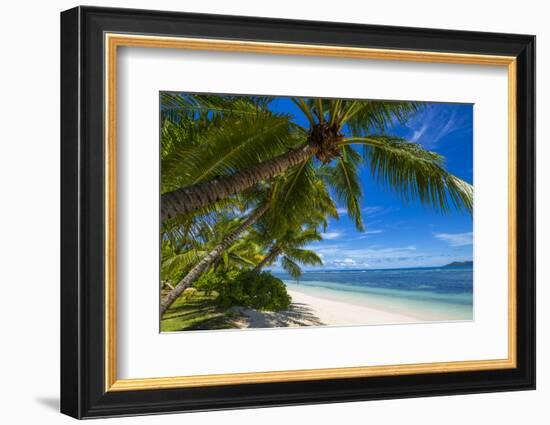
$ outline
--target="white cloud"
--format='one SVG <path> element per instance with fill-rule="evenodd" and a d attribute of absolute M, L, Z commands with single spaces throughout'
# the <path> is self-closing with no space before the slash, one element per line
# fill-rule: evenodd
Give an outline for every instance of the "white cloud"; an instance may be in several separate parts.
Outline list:
<path fill-rule="evenodd" d="M 371 235 L 383 233 L 383 230 L 379 229 L 372 229 L 374 230 L 370 230 L 364 231 L 359 237 L 358 235 L 358 239 L 363 239 L 368 237 Z"/>
<path fill-rule="evenodd" d="M 343 234 L 340 232 L 325 232 L 327 233 L 322 233 L 322 235 L 323 239 L 328 240 L 333 240 L 338 238 Z"/>
<path fill-rule="evenodd" d="M 405 137 L 410 141 L 416 143 L 420 143 L 427 148 L 432 148 L 437 145 L 440 140 L 451 133 L 471 128 L 471 123 L 466 116 L 462 117 L 457 116 L 457 109 L 449 110 L 440 110 L 429 107 L 415 116 L 406 123 L 410 133 Z"/>
<path fill-rule="evenodd" d="M 393 208 L 395 207 L 387 208 L 380 206 L 372 206 L 370 207 L 364 207 L 362 210 L 363 214 L 370 219 L 391 213 L 399 210 L 399 208 Z"/>
<path fill-rule="evenodd" d="M 337 209 L 337 213 L 340 215 L 346 215 L 348 212 L 347 208 L 340 207 L 338 208 Z"/>
<path fill-rule="evenodd" d="M 334 260 L 333 263 L 338 266 L 354 266 L 358 265 L 356 261 L 350 258 L 346 258 L 342 260 L 340 259 L 338 259 Z"/>
<path fill-rule="evenodd" d="M 365 231 L 362 233 L 363 235 L 378 234 L 383 232 L 383 230 L 379 229 L 372 229 L 374 230 L 369 230 Z"/>
<path fill-rule="evenodd" d="M 420 129 L 416 130 L 415 129 L 411 138 L 411 142 L 417 143 L 419 139 L 420 139 L 427 129 L 428 128 L 427 125 L 424 124 Z"/>
<path fill-rule="evenodd" d="M 374 206 L 370 207 L 366 207 L 361 210 L 367 215 L 371 215 L 383 211 L 383 208 L 379 206 Z"/>
<path fill-rule="evenodd" d="M 453 233 L 455 234 L 447 233 L 432 233 L 436 238 L 448 243 L 451 246 L 456 247 L 470 245 L 473 243 L 473 232 L 466 232 L 464 233 Z"/>
<path fill-rule="evenodd" d="M 344 244 L 330 244 L 311 247 L 318 253 L 322 253 L 328 261 L 336 261 L 332 258 L 345 258 L 354 260 L 357 263 L 362 263 L 368 261 L 405 257 L 418 256 L 422 254 L 416 253 L 416 247 L 413 245 L 402 247 L 383 247 L 374 245 L 366 247 L 356 248 L 350 248 Z"/>

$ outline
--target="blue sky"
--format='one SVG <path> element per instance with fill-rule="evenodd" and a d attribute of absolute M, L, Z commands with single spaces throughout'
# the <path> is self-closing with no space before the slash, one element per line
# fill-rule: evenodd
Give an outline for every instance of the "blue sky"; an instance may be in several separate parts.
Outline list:
<path fill-rule="evenodd" d="M 363 190 L 362 208 L 365 232 L 358 232 L 343 206 L 339 207 L 340 218 L 336 220 L 331 219 L 322 241 L 310 245 L 323 259 L 324 265 L 313 269 L 336 269 L 387 268 L 438 266 L 454 261 L 472 260 L 472 218 L 469 213 L 453 211 L 445 215 L 416 203 L 403 204 L 398 196 L 374 181 L 366 165 L 360 171 Z M 460 104 L 430 103 L 404 125 L 397 123 L 387 132 L 421 144 L 426 148 L 444 156 L 447 170 L 468 182 L 473 183 L 473 105 Z M 271 105 L 272 109 L 281 112 L 287 112 L 296 117 L 295 122 L 307 127 L 307 122 L 296 107 L 286 98 L 276 98 Z M 272 268 L 280 271 L 279 265 L 275 264 Z M 304 266 L 307 271 L 313 268 Z"/>

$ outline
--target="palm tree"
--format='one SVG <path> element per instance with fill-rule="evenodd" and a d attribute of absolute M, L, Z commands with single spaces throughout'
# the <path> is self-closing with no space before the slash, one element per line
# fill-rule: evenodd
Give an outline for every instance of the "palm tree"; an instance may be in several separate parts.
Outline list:
<path fill-rule="evenodd" d="M 299 228 L 290 229 L 280 238 L 272 242 L 268 253 L 256 266 L 254 270 L 259 273 L 265 267 L 273 263 L 279 258 L 281 258 L 281 265 L 293 278 L 297 279 L 301 276 L 302 272 L 299 264 L 310 265 L 323 265 L 322 260 L 314 251 L 303 248 L 309 243 L 322 240 L 321 236 L 317 230 L 313 228 L 309 228 L 303 229 Z"/>
<path fill-rule="evenodd" d="M 217 232 L 224 235 L 220 241 L 213 236 L 212 240 L 217 241 L 214 247 L 207 253 L 203 251 L 200 258 L 197 252 L 187 251 L 181 254 L 182 258 L 196 263 L 171 291 L 161 301 L 161 314 L 189 287 L 205 272 L 226 256 L 233 246 L 244 233 L 257 223 L 264 229 L 264 234 L 268 233 L 272 239 L 287 232 L 289 228 L 299 223 L 304 223 L 309 226 L 326 225 L 327 216 L 337 217 L 336 207 L 323 180 L 318 176 L 310 166 L 304 166 L 274 180 L 271 185 L 258 191 L 247 191 L 241 195 L 247 203 L 257 202 L 257 208 L 234 229 L 227 233 Z M 306 261 L 315 262 L 314 258 L 305 254 L 301 257 Z M 173 221 L 169 220 L 168 225 Z"/>
<path fill-rule="evenodd" d="M 230 213 L 215 213 L 211 220 L 202 219 L 196 223 L 196 229 L 183 229 L 178 226 L 169 232 L 165 232 L 162 242 L 161 257 L 161 278 L 163 285 L 172 289 L 191 268 L 222 242 L 226 235 L 231 234 L 239 224 L 241 220 Z M 215 270 L 226 271 L 230 269 L 255 267 L 258 261 L 262 259 L 261 247 L 249 234 L 248 237 L 243 237 L 224 251 L 213 261 L 211 268 Z"/>
<path fill-rule="evenodd" d="M 193 171 L 196 177 L 177 187 L 163 192 L 161 202 L 161 218 L 166 220 L 213 204 L 286 172 L 290 169 L 319 163 L 329 167 L 333 175 L 329 180 L 340 184 L 339 196 L 345 199 L 348 211 L 358 227 L 362 225 L 358 197 L 360 190 L 357 174 L 357 153 L 351 145 L 363 145 L 363 158 L 373 175 L 380 183 L 388 185 L 406 200 L 414 199 L 446 212 L 450 207 L 471 209 L 473 191 L 470 185 L 449 173 L 443 168 L 443 158 L 438 154 L 425 150 L 422 146 L 384 133 L 389 124 L 396 120 L 404 122 L 420 105 L 411 102 L 369 101 L 330 99 L 313 99 L 291 98 L 310 123 L 308 129 L 291 122 L 289 117 L 275 114 L 268 109 L 265 102 L 245 106 L 241 97 L 236 100 L 226 97 L 212 103 L 212 96 L 180 95 L 167 95 L 163 97 L 168 105 L 175 105 L 194 117 L 208 109 L 212 117 L 224 116 L 213 137 L 203 144 L 201 150 L 191 155 L 192 146 L 180 156 L 180 168 Z"/>
<path fill-rule="evenodd" d="M 161 301 L 160 306 L 161 316 L 167 309 L 193 282 L 199 278 L 201 274 L 211 267 L 237 240 L 248 228 L 252 225 L 269 209 L 270 203 L 265 202 L 257 208 L 237 226 L 234 230 L 224 237 L 222 241 L 218 244 L 195 265 L 191 269 L 179 282 Z"/>

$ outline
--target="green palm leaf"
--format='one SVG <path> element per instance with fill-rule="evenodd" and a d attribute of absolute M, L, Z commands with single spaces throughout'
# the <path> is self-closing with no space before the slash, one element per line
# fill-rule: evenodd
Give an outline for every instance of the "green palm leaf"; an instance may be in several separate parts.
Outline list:
<path fill-rule="evenodd" d="M 191 249 L 187 251 L 170 257 L 161 263 L 161 273 L 164 275 L 169 276 L 178 271 L 187 269 L 198 262 L 207 252 L 203 250 Z"/>
<path fill-rule="evenodd" d="M 283 256 L 281 260 L 281 267 L 291 276 L 295 279 L 297 279 L 301 276 L 302 272 L 300 267 L 297 263 L 287 256 Z"/>
<path fill-rule="evenodd" d="M 269 230 L 272 240 L 282 236 L 289 230 L 299 225 L 315 222 L 315 226 L 322 223 L 326 223 L 327 217 L 337 217 L 336 207 L 327 188 L 314 165 L 313 161 L 309 160 L 292 169 L 273 184 L 272 206 L 268 212 L 262 217 L 261 221 Z"/>
<path fill-rule="evenodd" d="M 299 263 L 309 265 L 322 265 L 323 263 L 322 259 L 320 258 L 318 254 L 311 250 L 304 249 L 298 248 L 289 248 L 285 250 L 286 256 Z"/>
<path fill-rule="evenodd" d="M 362 189 L 358 172 L 358 166 L 361 161 L 360 155 L 349 146 L 342 146 L 341 150 L 342 156 L 336 160 L 334 165 L 330 165 L 324 166 L 321 172 L 335 194 L 338 200 L 346 206 L 349 215 L 354 221 L 355 227 L 362 232 L 364 229 L 361 212 Z"/>
<path fill-rule="evenodd" d="M 385 136 L 369 136 L 367 137 L 355 137 L 345 140 L 342 144 L 362 144 L 364 148 L 364 155 L 369 163 L 372 174 L 380 183 L 388 186 L 394 191 L 399 194 L 404 201 L 418 200 L 425 205 L 429 205 L 444 212 L 448 211 L 451 205 L 458 209 L 465 209 L 471 212 L 473 207 L 473 189 L 471 185 L 446 171 L 443 167 L 443 157 L 436 153 L 424 149 L 421 145 L 408 142 L 400 138 Z"/>
<path fill-rule="evenodd" d="M 162 137 L 171 139 L 178 137 L 176 141 L 163 141 L 163 145 L 173 146 L 170 152 L 163 157 L 162 180 L 162 193 L 184 186 L 190 185 L 222 175 L 228 175 L 237 170 L 243 169 L 283 153 L 299 143 L 301 139 L 290 124 L 288 116 L 275 114 L 259 110 L 254 116 L 233 116 L 224 118 L 223 126 L 213 125 L 202 125 L 199 129 L 182 126 L 178 131 L 171 129 L 162 133 Z"/>
<path fill-rule="evenodd" d="M 346 125 L 354 136 L 358 136 L 375 133 L 384 133 L 390 125 L 397 121 L 403 123 L 405 122 L 422 107 L 422 104 L 417 102 L 389 101 L 366 101 L 348 100 L 342 105 L 343 114 L 340 120 L 340 126 Z"/>
<path fill-rule="evenodd" d="M 254 96 L 225 96 L 202 94 L 190 94 L 173 92 L 161 92 L 161 112 L 163 117 L 175 122 L 191 118 L 195 120 L 202 117 L 208 117 L 210 120 L 218 117 L 226 117 L 230 115 L 255 115 L 260 109 L 265 111 L 272 99 L 271 97 Z"/>
<path fill-rule="evenodd" d="M 310 243 L 320 241 L 322 240 L 322 237 L 318 231 L 314 228 L 306 228 L 308 229 L 298 231 L 293 233 L 292 240 L 292 246 L 297 247 L 302 247 Z"/>

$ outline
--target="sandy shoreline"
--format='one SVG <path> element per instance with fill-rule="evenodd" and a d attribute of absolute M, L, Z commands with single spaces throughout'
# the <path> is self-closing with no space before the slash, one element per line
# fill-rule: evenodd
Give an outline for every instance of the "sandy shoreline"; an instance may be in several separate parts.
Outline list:
<path fill-rule="evenodd" d="M 238 307 L 233 309 L 242 317 L 234 323 L 240 328 L 260 328 L 283 327 L 336 325 L 364 325 L 404 323 L 417 322 L 419 318 L 358 305 L 317 297 L 287 288 L 288 293 L 292 298 L 292 304 L 288 310 L 279 312 L 264 312 Z"/>
<path fill-rule="evenodd" d="M 293 304 L 307 305 L 311 309 L 313 314 L 322 322 L 327 325 L 362 325 L 379 324 L 402 323 L 415 322 L 419 319 L 414 317 L 364 306 L 356 305 L 344 302 L 317 297 L 297 291 L 286 289 L 292 298 Z"/>

